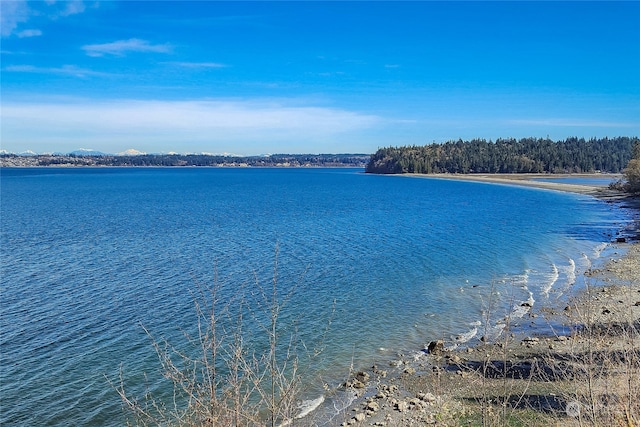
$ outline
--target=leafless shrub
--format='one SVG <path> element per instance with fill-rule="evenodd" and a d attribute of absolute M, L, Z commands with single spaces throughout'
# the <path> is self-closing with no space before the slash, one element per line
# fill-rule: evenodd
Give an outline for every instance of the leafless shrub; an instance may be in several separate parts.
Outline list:
<path fill-rule="evenodd" d="M 255 278 L 256 302 L 250 305 L 242 292 L 223 303 L 219 297 L 217 277 L 212 288 L 199 286 L 194 298 L 197 321 L 197 336 L 187 336 L 187 350 L 175 347 L 164 339 L 157 339 L 145 328 L 160 363 L 163 377 L 170 384 L 171 394 L 152 393 L 149 387 L 142 397 L 136 397 L 129 392 L 121 370 L 119 380 L 108 379 L 121 398 L 127 413 L 128 425 L 150 426 L 163 425 L 190 426 L 268 426 L 287 425 L 298 421 L 298 405 L 302 389 L 301 377 L 312 359 L 318 356 L 322 349 L 322 344 L 310 350 L 299 337 L 295 320 L 282 325 L 282 312 L 296 287 L 283 297 L 279 296 L 277 279 L 278 265 L 278 252 L 276 248 L 272 285 L 267 290 Z M 252 324 L 251 332 L 244 330 L 248 320 Z M 262 341 L 253 336 L 257 331 Z"/>
<path fill-rule="evenodd" d="M 632 316 L 632 310 L 621 310 L 622 317 L 615 321 L 602 321 L 597 311 L 607 315 L 607 310 L 597 304 L 597 294 L 604 289 L 588 285 L 585 296 L 587 303 L 575 304 L 574 310 L 577 320 L 575 345 L 568 354 L 550 356 L 556 360 L 561 358 L 574 367 L 574 375 L 565 377 L 560 384 L 559 390 L 568 403 L 566 407 L 566 414 L 581 426 L 617 425 L 630 427 L 640 424 L 640 352 L 640 321 Z M 621 287 L 623 294 L 634 292 L 630 282 L 629 286 Z M 627 303 L 633 300 L 630 295 L 625 295 Z"/>

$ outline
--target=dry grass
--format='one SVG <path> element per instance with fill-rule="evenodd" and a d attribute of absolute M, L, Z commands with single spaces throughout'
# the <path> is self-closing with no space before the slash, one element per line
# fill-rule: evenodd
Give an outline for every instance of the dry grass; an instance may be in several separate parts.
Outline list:
<path fill-rule="evenodd" d="M 467 416 L 457 421 L 461 425 L 496 426 L 547 426 L 551 425 L 576 426 L 640 426 L 640 325 L 640 321 L 636 316 L 630 302 L 640 298 L 637 285 L 632 284 L 618 289 L 614 299 L 627 297 L 616 302 L 628 309 L 619 308 L 615 322 L 604 321 L 602 313 L 608 314 L 609 309 L 593 303 L 596 291 L 602 293 L 602 288 L 589 287 L 580 301 L 575 302 L 571 311 L 574 328 L 571 336 L 536 338 L 519 342 L 511 340 L 508 324 L 502 339 L 494 343 L 480 346 L 473 353 L 482 355 L 473 359 L 461 361 L 448 368 L 464 379 L 453 392 L 454 397 L 466 403 Z M 592 312 L 597 305 L 600 313 Z"/>

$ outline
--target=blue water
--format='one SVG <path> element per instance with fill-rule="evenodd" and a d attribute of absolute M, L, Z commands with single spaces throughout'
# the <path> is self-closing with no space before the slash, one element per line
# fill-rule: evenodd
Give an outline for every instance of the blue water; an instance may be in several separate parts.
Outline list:
<path fill-rule="evenodd" d="M 616 182 L 620 179 L 620 175 L 615 175 L 613 176 L 589 177 L 572 177 L 550 178 L 534 178 L 535 181 L 551 182 L 581 185 L 594 186 L 599 186 L 606 187 L 610 184 Z"/>
<path fill-rule="evenodd" d="M 529 322 L 525 313 L 517 313 L 521 301 L 535 302 L 533 309 L 560 298 L 581 282 L 581 272 L 597 261 L 603 249 L 627 218 L 620 209 L 586 196 L 524 188 L 468 182 L 367 175 L 356 169 L 236 169 L 200 168 L 1 169 L 1 211 L 0 425 L 123 425 L 124 418 L 119 397 L 104 377 L 116 379 L 122 369 L 124 381 L 133 390 L 161 388 L 158 361 L 145 330 L 180 346 L 185 333 L 195 333 L 194 295 L 204 286 L 216 284 L 221 301 L 231 301 L 243 291 L 247 303 L 258 303 L 261 289 L 270 292 L 277 257 L 277 288 L 282 299 L 292 293 L 280 319 L 285 324 L 294 321 L 307 346 L 324 345 L 307 378 L 310 394 L 321 392 L 319 381 L 333 387 L 347 376 L 351 362 L 361 368 L 420 351 L 431 339 L 444 338 L 450 346 L 477 342 L 482 332 L 475 333 L 492 291 L 502 292 L 495 318 L 507 315 L 524 326 Z"/>

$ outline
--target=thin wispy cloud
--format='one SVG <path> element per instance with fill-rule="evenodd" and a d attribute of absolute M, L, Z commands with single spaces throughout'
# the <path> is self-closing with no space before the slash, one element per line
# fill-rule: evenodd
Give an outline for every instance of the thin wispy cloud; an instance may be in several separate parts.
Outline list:
<path fill-rule="evenodd" d="M 42 31 L 38 29 L 27 29 L 16 33 L 17 37 L 22 38 L 35 37 L 40 36 L 42 35 Z"/>
<path fill-rule="evenodd" d="M 62 17 L 77 14 L 84 12 L 86 8 L 84 2 L 81 0 L 73 0 L 69 1 L 60 2 L 58 3 L 62 3 L 62 9 L 58 10 L 57 15 Z M 48 3 L 54 4 L 57 2 L 52 1 Z"/>
<path fill-rule="evenodd" d="M 14 35 L 20 38 L 39 36 L 42 34 L 41 30 L 34 28 L 26 29 L 18 31 L 19 26 L 24 23 L 28 23 L 35 18 L 52 20 L 56 20 L 60 18 L 82 13 L 86 10 L 86 6 L 82 0 L 57 1 L 29 2 L 25 0 L 16 0 L 6 1 L 0 1 L 0 25 L 2 38 Z"/>
<path fill-rule="evenodd" d="M 3 71 L 8 72 L 34 73 L 47 74 L 67 75 L 82 78 L 93 76 L 96 77 L 105 77 L 110 75 L 110 74 L 82 68 L 72 65 L 65 65 L 61 67 L 37 67 L 30 65 L 12 65 L 3 68 Z"/>
<path fill-rule="evenodd" d="M 4 37 L 11 35 L 18 26 L 20 24 L 28 21 L 31 15 L 31 11 L 26 1 L 0 1 L 0 21 L 1 35 Z"/>
<path fill-rule="evenodd" d="M 125 40 L 119 40 L 114 42 L 99 44 L 93 44 L 82 46 L 82 48 L 88 56 L 99 57 L 107 55 L 116 56 L 124 56 L 129 53 L 171 53 L 172 49 L 171 45 L 167 44 L 153 44 L 146 40 L 132 38 Z"/>
<path fill-rule="evenodd" d="M 165 62 L 165 64 L 179 66 L 179 67 L 196 69 L 200 68 L 204 69 L 213 68 L 225 68 L 229 66 L 221 63 L 211 62 Z"/>

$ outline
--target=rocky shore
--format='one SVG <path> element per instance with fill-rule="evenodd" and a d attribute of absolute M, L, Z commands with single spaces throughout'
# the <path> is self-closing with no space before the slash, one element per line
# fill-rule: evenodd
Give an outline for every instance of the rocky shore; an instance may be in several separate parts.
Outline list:
<path fill-rule="evenodd" d="M 508 330 L 495 342 L 479 342 L 476 346 L 449 352 L 440 341 L 431 342 L 421 357 L 400 359 L 391 366 L 374 366 L 356 373 L 343 387 L 358 396 L 341 417 L 335 419 L 335 425 L 399 426 L 440 425 L 525 425 L 529 426 L 638 425 L 640 416 L 640 316 L 640 216 L 622 236 L 614 239 L 615 255 L 601 269 L 586 271 L 586 289 L 572 296 L 564 308 L 545 307 L 543 311 L 550 325 L 564 325 L 536 336 L 523 335 L 522 331 Z M 576 189 L 570 184 L 531 182 L 525 177 L 485 177 L 481 179 L 456 176 L 450 179 L 471 179 L 489 182 L 531 186 L 598 196 L 640 213 L 640 200 L 626 197 L 599 187 Z"/>

